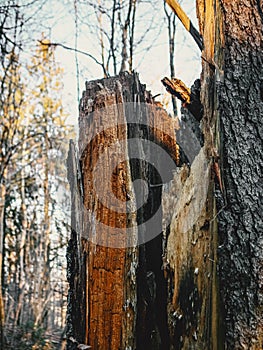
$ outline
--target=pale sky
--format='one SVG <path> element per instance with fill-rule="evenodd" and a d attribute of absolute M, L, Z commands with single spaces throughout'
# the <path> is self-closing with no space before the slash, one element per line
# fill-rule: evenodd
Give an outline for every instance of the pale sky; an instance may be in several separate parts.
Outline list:
<path fill-rule="evenodd" d="M 160 35 L 156 38 L 148 36 L 146 45 L 152 45 L 151 50 L 145 54 L 143 52 L 135 56 L 134 60 L 136 69 L 139 73 L 141 82 L 147 84 L 147 89 L 152 91 L 153 95 L 160 93 L 163 94 L 166 92 L 160 80 L 165 76 L 170 76 L 169 71 L 169 63 L 168 40 L 167 28 L 165 23 L 160 30 Z M 74 48 L 74 34 L 75 30 L 74 21 L 74 0 L 64 0 L 64 6 L 60 1 L 52 0 L 48 0 L 43 3 L 43 7 L 41 14 L 42 19 L 41 24 L 46 27 L 45 34 L 51 35 L 51 41 L 61 43 Z M 178 20 L 176 40 L 176 52 L 175 57 L 176 77 L 182 79 L 189 87 L 198 76 L 199 78 L 200 70 L 200 51 L 191 36 L 186 31 Z M 77 88 L 75 58 L 74 52 L 68 51 L 62 48 L 58 47 L 56 51 L 56 57 L 65 71 L 64 80 L 63 101 L 70 114 L 70 123 L 77 125 L 78 113 Z M 89 58 L 80 54 L 78 56 L 80 71 L 80 92 L 84 89 L 86 80 L 90 80 L 102 78 L 102 69 Z M 78 49 L 97 55 L 97 48 L 99 45 L 79 24 L 80 34 L 78 42 Z M 181 5 L 187 13 L 196 26 L 195 1 L 191 0 L 181 0 Z M 162 23 L 164 16 L 163 5 L 163 1 L 160 0 L 160 10 L 156 13 L 160 15 L 160 20 L 155 20 Z M 41 33 L 36 30 L 33 35 L 37 39 L 41 37 Z M 138 12 L 143 11 L 143 6 L 139 5 Z M 96 57 L 100 60 L 100 56 Z"/>

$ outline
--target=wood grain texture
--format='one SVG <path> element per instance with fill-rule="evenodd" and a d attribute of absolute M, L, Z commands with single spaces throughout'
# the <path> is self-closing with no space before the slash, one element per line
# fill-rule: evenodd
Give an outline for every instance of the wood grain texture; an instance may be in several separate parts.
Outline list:
<path fill-rule="evenodd" d="M 161 202 L 161 190 L 160 179 L 146 162 L 149 151 L 142 141 L 147 140 L 157 144 L 168 154 L 175 163 L 178 159 L 178 149 L 175 137 L 175 129 L 179 127 L 177 121 L 169 116 L 153 99 L 151 95 L 139 81 L 138 75 L 124 73 L 116 77 L 88 82 L 80 104 L 79 167 L 71 154 L 69 165 L 71 169 L 69 176 L 71 182 L 73 211 L 73 223 L 79 229 L 73 230 L 68 251 L 70 291 L 69 324 L 70 335 L 79 343 L 88 344 L 97 350 L 120 349 L 143 349 L 154 346 L 154 331 L 161 347 L 167 341 L 166 330 L 163 316 L 158 318 L 154 310 L 161 310 L 165 316 L 164 296 L 160 294 L 162 290 L 162 273 L 160 264 L 155 267 L 157 261 L 152 259 L 154 252 L 159 250 L 159 259 L 161 259 L 161 242 L 159 238 L 149 245 L 136 246 L 136 241 L 139 235 L 146 236 L 146 230 L 136 228 L 144 220 L 154 214 Z M 127 200 L 134 198 L 140 193 L 135 191 L 132 182 L 139 177 L 152 184 L 147 205 L 136 212 L 136 208 L 129 213 L 127 209 Z M 138 160 L 130 159 L 131 150 L 127 139 L 133 139 L 139 156 Z M 83 201 L 83 209 L 73 195 L 81 186 L 82 190 L 80 201 Z M 153 160 L 157 166 L 162 163 L 161 157 L 156 153 Z M 112 210 L 110 200 L 113 194 L 118 200 Z M 77 173 L 81 176 L 80 184 L 77 183 Z M 121 229 L 123 234 L 116 233 L 116 228 Z M 168 175 L 163 181 L 168 181 L 172 174 Z M 74 349 L 74 344 L 69 344 L 69 349 Z M 161 216 L 157 224 L 161 228 Z M 111 187 L 106 185 L 110 181 Z M 163 304 L 160 308 L 160 299 Z"/>

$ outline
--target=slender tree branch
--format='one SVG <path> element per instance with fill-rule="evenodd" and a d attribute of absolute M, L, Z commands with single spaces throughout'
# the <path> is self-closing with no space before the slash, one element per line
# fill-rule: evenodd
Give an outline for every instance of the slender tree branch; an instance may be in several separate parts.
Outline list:
<path fill-rule="evenodd" d="M 97 60 L 94 56 L 84 51 L 70 47 L 60 43 L 47 43 L 40 40 L 38 41 L 43 45 L 57 47 L 61 47 L 67 50 L 79 53 L 84 55 L 90 58 L 97 64 L 102 67 L 103 70 L 106 75 L 107 77 L 108 75 L 108 74 L 105 69 L 105 68 L 102 63 Z"/>
<path fill-rule="evenodd" d="M 77 96 L 79 102 L 80 96 L 80 90 L 79 73 L 79 69 L 78 54 L 77 50 L 78 42 L 78 13 L 77 0 L 74 0 L 74 7 L 75 25 L 75 40 L 74 44 L 75 60 L 76 71 L 77 83 Z"/>

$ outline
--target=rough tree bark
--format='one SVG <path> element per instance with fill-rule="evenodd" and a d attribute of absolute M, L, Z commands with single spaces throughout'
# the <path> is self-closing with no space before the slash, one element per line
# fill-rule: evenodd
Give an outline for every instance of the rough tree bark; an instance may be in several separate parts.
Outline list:
<path fill-rule="evenodd" d="M 262 268 L 263 262 L 262 251 L 262 221 L 261 217 L 262 203 L 262 184 L 259 179 L 262 175 L 261 151 L 262 141 L 262 115 L 263 111 L 262 94 L 263 73 L 262 69 L 263 51 L 263 29 L 262 2 L 255 0 L 241 0 L 235 1 L 215 0 L 213 1 L 197 1 L 201 33 L 204 37 L 205 47 L 203 54 L 202 101 L 205 107 L 204 124 L 204 132 L 209 133 L 209 127 L 212 128 L 213 142 L 216 150 L 211 155 L 214 159 L 216 170 L 219 163 L 222 182 L 218 181 L 215 194 L 217 198 L 218 226 L 218 251 L 219 293 L 221 300 L 220 316 L 223 321 L 222 331 L 224 336 L 223 346 L 228 349 L 262 349 L 263 330 L 262 323 L 262 282 L 263 274 Z"/>
<path fill-rule="evenodd" d="M 198 123 L 189 111 L 184 110 L 178 141 L 186 156 L 186 163 L 166 176 L 162 186 L 150 186 L 148 205 L 134 215 L 132 211 L 122 216 L 110 212 L 97 201 L 91 175 L 101 151 L 105 151 L 114 142 L 136 137 L 136 146 L 141 156 L 139 161 L 130 160 L 131 149 L 127 143 L 120 143 L 120 151 L 128 156 L 129 162 L 119 164 L 113 175 L 113 192 L 124 201 L 122 210 L 126 208 L 125 199 L 138 197 L 138 192 L 133 185 L 134 180 L 142 178 L 152 185 L 160 184 L 158 176 L 143 160 L 149 152 L 140 140 L 144 138 L 158 143 L 177 161 L 178 148 L 175 142 L 153 128 L 146 127 L 140 118 L 136 127 L 130 125 L 127 114 L 120 109 L 111 107 L 118 102 L 146 102 L 153 104 L 151 96 L 139 82 L 136 75 L 123 75 L 111 79 L 87 83 L 80 108 L 80 165 L 75 156 L 76 152 L 72 144 L 69 160 L 69 176 L 72 193 L 72 237 L 68 248 L 69 276 L 70 286 L 68 320 L 69 349 L 75 349 L 77 344 L 89 344 L 95 349 L 261 349 L 263 336 L 262 309 L 263 260 L 262 255 L 262 185 L 260 181 L 262 175 L 261 148 L 262 144 L 263 80 L 262 64 L 263 60 L 263 15 L 261 2 L 256 0 L 197 0 L 197 10 L 200 32 L 203 38 L 201 89 L 200 97 L 203 107 L 203 117 Z M 96 244 L 96 237 L 106 241 L 108 233 L 95 226 L 90 213 L 95 211 L 97 218 L 108 225 L 127 229 L 134 226 L 133 240 L 140 235 L 147 235 L 147 229 L 141 232 L 139 228 L 140 221 L 153 214 L 160 204 L 162 208 L 158 223 L 163 234 L 142 245 L 124 249 L 107 247 Z M 158 128 L 175 129 L 172 121 L 160 108 L 161 120 L 156 109 L 152 115 L 148 110 L 147 118 L 158 121 Z M 106 120 L 122 126 L 115 129 L 106 129 L 95 138 L 90 138 L 92 132 L 99 129 L 98 119 L 102 123 Z M 90 112 L 101 113 L 102 106 L 106 110 L 105 115 L 95 119 L 86 117 Z M 101 175 L 101 186 L 109 173 L 110 163 L 109 159 Z M 162 163 L 157 154 L 155 163 Z M 83 200 L 85 211 L 81 208 Z"/>
<path fill-rule="evenodd" d="M 179 202 L 172 211 L 174 217 L 168 230 L 166 263 L 171 274 L 168 283 L 173 289 L 168 304 L 169 329 L 172 341 L 172 348 L 195 349 L 262 349 L 263 328 L 262 323 L 262 223 L 261 216 L 262 202 L 261 198 L 262 186 L 259 180 L 262 176 L 261 154 L 262 136 L 261 130 L 262 102 L 262 5 L 260 1 L 252 1 L 197 0 L 197 9 L 201 34 L 203 38 L 204 46 L 202 53 L 203 68 L 201 78 L 201 101 L 203 105 L 203 118 L 200 124 L 203 133 L 205 158 L 212 177 L 208 187 L 207 198 L 207 205 L 203 213 L 184 237 L 181 226 L 192 219 L 188 209 L 189 201 L 184 206 L 184 196 L 175 195 L 186 187 L 180 177 L 174 180 L 174 196 L 168 195 L 166 216 L 169 215 L 169 201 L 173 204 Z M 193 177 L 195 173 L 195 163 L 204 164 L 204 160 L 199 152 L 190 168 Z M 192 182 L 190 188 L 196 189 L 202 185 L 202 181 L 198 175 Z M 194 124 L 188 112 L 187 123 L 193 130 Z M 203 198 L 195 196 L 200 202 Z M 198 272 L 195 277 L 193 271 Z"/>

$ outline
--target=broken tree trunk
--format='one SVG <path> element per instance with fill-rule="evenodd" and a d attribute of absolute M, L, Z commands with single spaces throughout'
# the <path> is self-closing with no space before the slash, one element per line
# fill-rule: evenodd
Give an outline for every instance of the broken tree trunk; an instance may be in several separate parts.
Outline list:
<path fill-rule="evenodd" d="M 117 77 L 87 83 L 80 106 L 80 117 L 79 158 L 71 142 L 68 166 L 72 197 L 72 234 L 68 249 L 69 297 L 68 320 L 68 349 L 75 349 L 77 344 L 91 345 L 93 349 L 167 349 L 169 344 L 166 314 L 166 288 L 162 270 L 162 238 L 160 234 L 162 229 L 161 193 L 163 183 L 170 180 L 178 158 L 178 150 L 175 139 L 176 120 L 170 118 L 162 108 L 155 104 L 151 96 L 140 83 L 136 74 L 131 75 L 124 73 Z M 154 146 L 159 145 L 159 149 Z"/>
<path fill-rule="evenodd" d="M 72 235 L 68 250 L 69 274 L 68 349 L 75 349 L 77 344 L 89 344 L 94 349 L 251 349 L 262 349 L 262 222 L 261 218 L 262 200 L 261 123 L 263 108 L 262 88 L 263 77 L 262 72 L 263 50 L 261 1 L 249 0 L 228 1 L 224 0 L 197 0 L 197 10 L 203 43 L 201 80 L 189 91 L 191 106 L 191 93 L 200 98 L 196 105 L 201 113 L 193 116 L 190 108 L 184 111 L 177 139 L 185 157 L 185 164 L 178 160 L 178 149 L 173 132 L 176 125 L 161 108 L 155 106 L 150 95 L 139 82 L 137 76 L 123 74 L 115 78 L 87 83 L 80 107 L 80 126 L 79 159 L 71 143 L 69 162 L 69 173 L 72 195 Z M 168 165 L 162 154 L 154 151 L 145 140 L 158 144 L 181 169 Z M 177 91 L 178 84 L 171 84 L 170 89 Z M 117 145 L 112 153 L 111 147 Z M 149 223 L 154 216 L 153 225 Z M 106 182 L 110 176 L 110 185 Z"/>

